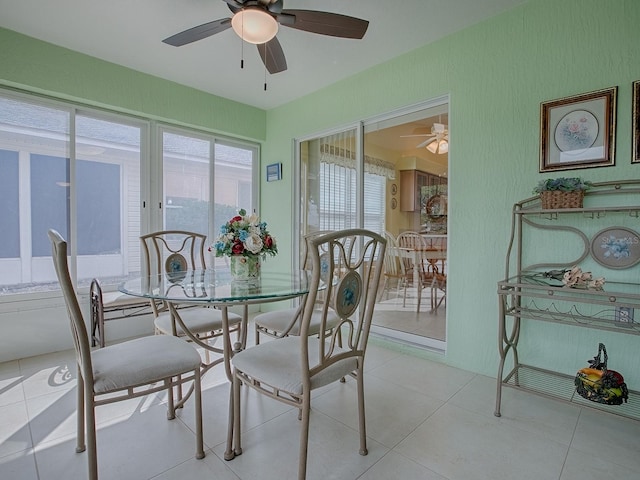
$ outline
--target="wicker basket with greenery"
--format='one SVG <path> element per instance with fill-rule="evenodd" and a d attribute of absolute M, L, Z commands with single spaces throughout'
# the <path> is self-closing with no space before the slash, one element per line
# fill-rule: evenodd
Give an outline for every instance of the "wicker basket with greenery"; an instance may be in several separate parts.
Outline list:
<path fill-rule="evenodd" d="M 541 180 L 532 192 L 539 194 L 541 199 L 541 205 L 543 209 L 582 208 L 585 191 L 591 187 L 591 182 L 584 181 L 580 178 L 576 177 L 571 178 L 561 177 L 562 178 Z"/>

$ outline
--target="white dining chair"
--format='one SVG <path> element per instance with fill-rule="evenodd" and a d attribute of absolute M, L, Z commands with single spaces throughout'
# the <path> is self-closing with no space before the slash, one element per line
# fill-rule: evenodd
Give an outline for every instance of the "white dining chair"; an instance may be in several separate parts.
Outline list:
<path fill-rule="evenodd" d="M 282 338 L 290 335 L 295 336 L 299 335 L 304 302 L 298 306 L 286 309 L 282 309 L 258 314 L 254 318 L 255 340 L 255 344 L 260 344 L 260 335 L 264 335 L 275 338 Z M 330 231 L 317 231 L 308 234 L 303 237 L 302 254 L 303 264 L 302 269 L 308 271 L 311 269 L 311 261 L 307 244 L 308 240 L 318 236 L 330 233 Z M 310 335 L 316 334 L 320 327 L 321 319 L 321 311 L 315 310 L 313 314 L 309 331 Z M 334 328 L 338 321 L 337 315 L 330 311 L 325 323 L 328 329 Z"/>
<path fill-rule="evenodd" d="M 189 344 L 173 336 L 148 336 L 100 348 L 92 351 L 89 345 L 89 337 L 68 268 L 67 253 L 67 243 L 57 231 L 49 229 L 48 233 L 52 246 L 53 262 L 66 304 L 76 356 L 77 368 L 77 429 L 76 452 L 88 451 L 88 476 L 90 480 L 98 480 L 97 447 L 95 409 L 98 406 L 138 397 L 165 390 L 168 394 L 168 404 L 167 419 L 174 419 L 176 410 L 184 404 L 186 397 L 179 403 L 174 403 L 172 388 L 188 382 L 193 384 L 192 393 L 195 402 L 196 458 L 204 458 L 201 395 L 201 358 L 197 351 Z M 144 443 L 144 432 L 140 432 L 140 441 Z"/>
<path fill-rule="evenodd" d="M 161 334 L 178 336 L 203 346 L 207 364 L 209 368 L 224 361 L 224 349 L 216 346 L 215 342 L 225 335 L 223 329 L 223 312 L 204 303 L 196 304 L 187 302 L 169 305 L 169 302 L 152 300 L 150 304 L 153 311 L 156 333 Z M 202 271 L 206 269 L 205 254 L 205 246 L 206 236 L 200 233 L 177 230 L 163 230 L 140 236 L 144 265 L 149 275 L 166 275 L 170 280 L 172 275 L 177 280 L 184 278 L 188 272 Z M 228 312 L 229 333 L 236 332 L 239 341 L 242 334 L 243 318 L 237 314 Z M 210 351 L 217 355 L 215 359 L 210 360 Z"/>
<path fill-rule="evenodd" d="M 224 459 L 228 460 L 243 453 L 241 438 L 241 384 L 300 410 L 301 424 L 298 470 L 298 480 L 306 479 L 307 457 L 315 452 L 308 452 L 309 421 L 311 410 L 311 391 L 339 380 L 349 374 L 357 379 L 357 401 L 359 414 L 360 454 L 367 455 L 365 417 L 364 372 L 363 367 L 372 317 L 383 267 L 386 240 L 376 233 L 360 229 L 349 229 L 315 237 L 308 240 L 312 276 L 308 294 L 304 306 L 299 336 L 285 338 L 256 345 L 238 353 L 232 359 L 233 373 L 232 410 Z M 316 335 L 309 335 L 312 318 L 320 300 L 321 325 Z M 333 330 L 325 327 L 331 310 L 339 317 L 339 324 Z M 339 345 L 339 334 L 342 334 L 343 345 Z M 282 461 L 274 457 L 273 462 Z"/>

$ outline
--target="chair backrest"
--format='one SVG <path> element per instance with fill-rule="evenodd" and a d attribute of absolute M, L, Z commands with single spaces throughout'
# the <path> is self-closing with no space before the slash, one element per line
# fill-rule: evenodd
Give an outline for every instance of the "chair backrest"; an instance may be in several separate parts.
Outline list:
<path fill-rule="evenodd" d="M 397 239 L 394 235 L 387 231 L 385 231 L 385 238 L 387 242 L 384 259 L 384 275 L 391 277 L 405 276 L 405 265 L 399 253 L 398 248 Z"/>
<path fill-rule="evenodd" d="M 397 238 L 397 246 L 400 248 L 404 248 L 412 250 L 423 250 L 427 248 L 427 245 L 423 237 L 418 232 L 412 231 L 406 231 L 399 234 Z M 406 272 L 412 271 L 414 267 L 414 262 L 411 256 L 404 255 L 402 258 L 403 265 Z M 417 267 L 422 274 L 422 265 L 417 265 Z"/>
<path fill-rule="evenodd" d="M 385 238 L 387 242 L 387 250 L 392 247 L 396 247 L 397 245 L 397 238 L 391 232 L 387 231 L 385 231 Z"/>
<path fill-rule="evenodd" d="M 378 234 L 364 229 L 350 229 L 330 233 L 308 239 L 308 247 L 312 262 L 310 290 L 306 300 L 301 327 L 301 338 L 303 366 L 311 376 L 343 358 L 357 356 L 364 356 L 379 284 L 383 268 L 386 240 Z M 319 355 L 317 359 L 309 359 L 307 338 L 314 306 L 321 301 L 322 323 L 316 338 L 319 343 Z M 327 314 L 331 311 L 339 317 L 339 326 L 327 331 L 326 324 Z M 343 348 L 339 347 L 341 337 Z"/>
<path fill-rule="evenodd" d="M 419 249 L 426 249 L 427 246 L 423 236 L 417 232 L 413 231 L 406 231 L 399 234 L 397 238 L 397 245 L 402 248 Z"/>
<path fill-rule="evenodd" d="M 302 260 L 302 270 L 310 270 L 312 266 L 312 259 L 309 248 L 308 243 L 309 239 L 333 232 L 330 230 L 320 230 L 314 232 L 308 233 L 303 237 L 302 254 L 301 258 Z"/>
<path fill-rule="evenodd" d="M 93 376 L 89 340 L 84 320 L 72 282 L 68 267 L 67 252 L 67 243 L 59 233 L 52 229 L 47 232 L 52 245 L 52 256 L 55 269 L 65 301 L 70 321 L 70 326 L 76 353 L 77 362 L 82 371 L 82 375 L 85 382 L 93 382 Z"/>
<path fill-rule="evenodd" d="M 396 277 L 405 276 L 405 265 L 402 258 L 399 254 L 398 247 L 396 246 L 390 246 L 388 242 L 387 244 L 384 257 L 384 274 L 389 277 Z"/>
<path fill-rule="evenodd" d="M 190 270 L 206 269 L 205 250 L 206 235 L 193 232 L 177 230 L 165 230 L 149 233 L 140 237 L 142 245 L 143 257 L 149 275 L 157 275 L 161 273 L 169 273 L 182 272 Z"/>

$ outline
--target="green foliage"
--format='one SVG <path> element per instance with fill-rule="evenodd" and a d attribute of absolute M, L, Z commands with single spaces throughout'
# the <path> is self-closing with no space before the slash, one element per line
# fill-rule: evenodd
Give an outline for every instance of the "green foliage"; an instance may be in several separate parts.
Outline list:
<path fill-rule="evenodd" d="M 533 193 L 540 193 L 544 191 L 558 191 L 569 192 L 587 190 L 592 186 L 592 183 L 588 181 L 584 181 L 578 177 L 562 177 L 555 179 L 550 179 L 540 180 L 537 186 L 533 189 Z"/>

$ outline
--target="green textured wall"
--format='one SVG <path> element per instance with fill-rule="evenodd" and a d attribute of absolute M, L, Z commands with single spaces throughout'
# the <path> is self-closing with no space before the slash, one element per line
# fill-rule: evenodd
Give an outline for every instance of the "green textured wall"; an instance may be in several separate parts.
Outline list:
<path fill-rule="evenodd" d="M 12 31 L 0 28 L 0 84 L 84 103 L 89 105 L 108 108 L 178 124 L 260 141 L 265 140 L 265 111 L 148 75 L 22 35 Z"/>
<path fill-rule="evenodd" d="M 497 307 L 496 282 L 502 277 L 512 203 L 529 195 L 537 180 L 546 176 L 538 173 L 539 102 L 608 87 L 619 85 L 615 167 L 581 170 L 580 175 L 593 181 L 640 177 L 640 165 L 631 165 L 631 82 L 640 78 L 640 2 L 636 0 L 532 0 L 526 4 L 486 22 L 390 61 L 301 99 L 268 112 L 172 83 L 5 30 L 0 28 L 0 84 L 61 97 L 256 140 L 263 140 L 263 166 L 275 162 L 283 162 L 283 181 L 262 184 L 262 214 L 279 240 L 281 253 L 273 268 L 286 268 L 292 230 L 292 139 L 443 95 L 450 94 L 451 149 L 450 154 L 450 267 L 447 363 L 494 376 L 497 363 Z M 610 360 L 625 374 L 636 371 L 628 385 L 640 384 L 638 337 L 540 324 L 526 327 L 523 349 L 543 364 L 559 366 L 569 374 L 595 354 L 598 340 L 608 345 Z M 42 332 L 48 347 L 53 348 L 51 335 Z"/>
<path fill-rule="evenodd" d="M 529 196 L 538 179 L 573 173 L 594 181 L 640 177 L 640 165 L 631 165 L 631 82 L 640 79 L 640 3 L 636 0 L 533 0 L 498 17 L 397 58 L 267 113 L 267 143 L 263 151 L 263 164 L 282 161 L 285 181 L 262 184 L 262 215 L 270 221 L 271 229 L 286 241 L 291 231 L 290 217 L 283 215 L 283 196 L 289 195 L 292 179 L 292 138 L 310 134 L 449 93 L 451 146 L 449 157 L 450 224 L 447 352 L 446 363 L 493 376 L 497 367 L 497 282 L 504 274 L 504 257 L 509 236 L 511 206 L 515 201 Z M 619 86 L 615 166 L 545 175 L 538 173 L 540 102 L 613 86 Z M 605 341 L 617 367 L 626 373 L 637 372 L 639 337 L 545 324 L 526 325 L 522 350 L 537 361 L 573 373 L 596 353 L 598 341 Z M 280 252 L 286 252 L 289 247 L 281 240 Z M 634 373 L 636 385 L 640 383 L 640 373 Z"/>

